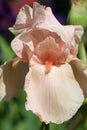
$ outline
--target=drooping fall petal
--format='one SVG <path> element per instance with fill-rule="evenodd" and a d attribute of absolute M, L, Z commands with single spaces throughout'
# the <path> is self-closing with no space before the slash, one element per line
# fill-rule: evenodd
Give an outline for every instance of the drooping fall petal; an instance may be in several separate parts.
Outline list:
<path fill-rule="evenodd" d="M 70 64 L 72 67 L 75 77 L 79 84 L 81 88 L 82 89 L 85 96 L 86 98 L 87 96 L 87 67 L 83 64 L 81 60 L 77 59 L 73 60 L 70 62 Z"/>
<path fill-rule="evenodd" d="M 28 72 L 28 68 L 27 64 L 22 61 L 18 61 L 20 60 L 16 61 L 12 60 L 13 61 L 9 61 L 5 63 L 5 64 L 1 66 L 0 71 L 0 100 L 4 99 L 8 100 L 13 97 L 16 97 L 17 96 L 19 91 L 21 87 L 23 87 L 24 82 L 26 73 Z"/>
<path fill-rule="evenodd" d="M 31 67 L 29 72 L 26 77 L 25 84 L 25 90 L 27 94 L 27 98 L 26 107 L 27 110 L 31 110 L 40 117 L 41 120 L 47 124 L 47 123 L 51 122 L 58 123 L 58 124 L 63 122 L 71 118 L 77 111 L 80 106 L 81 106 L 84 99 L 83 93 L 78 83 L 75 79 L 73 74 L 72 69 L 69 64 L 65 64 L 60 66 L 61 67 L 52 66 L 51 70 L 49 73 L 45 73 L 46 71 L 46 69 L 44 65 L 43 65 L 38 64 Z"/>

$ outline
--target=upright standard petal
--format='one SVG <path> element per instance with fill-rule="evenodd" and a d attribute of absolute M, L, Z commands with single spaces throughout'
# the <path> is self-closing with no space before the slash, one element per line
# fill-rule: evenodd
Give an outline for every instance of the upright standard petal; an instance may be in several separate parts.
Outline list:
<path fill-rule="evenodd" d="M 30 28 L 32 27 L 33 19 L 32 21 L 33 14 L 33 10 L 30 6 L 26 5 L 22 7 L 19 12 L 17 16 L 16 21 L 13 27 L 10 27 L 9 30 L 16 35 L 24 31 L 25 29 Z"/>
<path fill-rule="evenodd" d="M 26 107 L 27 110 L 31 110 L 36 114 L 38 115 L 41 120 L 47 124 L 47 123 L 51 122 L 58 123 L 58 124 L 63 122 L 71 118 L 77 111 L 82 104 L 82 103 L 84 99 L 83 93 L 78 83 L 75 79 L 73 74 L 72 69 L 69 64 L 64 64 L 59 67 L 53 66 L 52 67 L 49 73 L 45 73 L 46 71 L 46 69 L 44 65 L 43 65 L 38 64 L 31 67 L 29 72 L 26 77 L 25 84 L 25 90 L 27 94 L 27 98 Z"/>
<path fill-rule="evenodd" d="M 52 12 L 50 7 L 46 7 L 39 4 L 40 3 L 35 2 L 33 6 L 33 9 L 30 9 L 32 8 L 27 6 L 27 5 L 22 8 L 19 13 L 17 18 L 16 23 L 13 27 L 20 31 L 20 29 L 24 29 L 25 30 L 12 41 L 11 45 L 16 54 L 21 58 L 22 58 L 23 46 L 23 44 L 29 45 L 28 46 L 31 50 L 35 50 L 34 49 L 38 43 L 42 41 L 49 36 L 53 37 L 57 42 L 63 41 L 65 45 L 69 46 L 70 50 L 70 57 L 67 58 L 67 61 L 71 61 L 69 60 L 74 56 L 76 56 L 77 52 L 77 47 L 78 47 L 76 43 L 77 43 L 83 32 L 83 28 L 80 26 L 65 26 L 61 25 L 57 19 L 54 16 Z M 22 13 L 24 17 L 24 21 L 23 22 L 22 18 L 23 20 Z M 29 21 L 29 25 L 27 24 Z M 19 26 L 20 24 L 20 28 Z M 27 30 L 26 28 L 27 26 Z"/>
<path fill-rule="evenodd" d="M 34 46 L 32 42 L 29 37 L 29 32 L 25 32 L 17 36 L 12 40 L 11 45 L 11 46 L 13 50 L 16 54 L 18 57 L 23 58 L 23 56 L 24 58 L 23 53 L 26 52 L 26 55 L 31 55 L 33 50 L 34 50 Z M 25 48 L 25 46 L 28 46 L 26 47 L 28 51 L 28 54 Z"/>
<path fill-rule="evenodd" d="M 34 55 L 35 53 L 37 57 L 41 60 L 44 65 L 46 61 L 51 61 L 53 65 L 59 65 L 65 63 L 68 53 L 68 51 L 66 50 L 68 50 L 67 46 L 62 42 L 64 41 L 60 41 L 58 44 L 55 40 L 55 39 L 49 36 L 50 37 L 48 37 L 44 40 L 38 44 L 34 52 Z"/>
<path fill-rule="evenodd" d="M 73 36 L 75 40 L 76 37 L 75 36 L 77 35 L 79 39 L 82 35 L 83 33 L 83 28 L 80 26 L 73 26 L 69 25 L 67 26 L 61 25 L 57 19 L 55 17 L 52 12 L 51 8 L 49 7 L 46 8 L 44 8 L 42 15 L 44 17 L 44 21 L 43 19 L 42 23 L 37 24 L 36 27 L 39 28 L 46 29 L 52 32 L 54 32 L 59 36 L 60 36 L 61 39 L 67 44 L 71 44 L 73 38 Z M 76 31 L 77 29 L 78 27 L 78 31 Z"/>
<path fill-rule="evenodd" d="M 41 23 L 45 20 L 45 13 L 44 15 L 45 11 L 44 11 L 46 7 L 41 5 L 37 2 L 34 2 L 33 5 L 33 26 L 35 26 Z"/>
<path fill-rule="evenodd" d="M 87 96 L 87 67 L 83 64 L 81 60 L 77 59 L 76 59 L 72 61 L 71 60 L 70 64 L 73 70 L 75 77 L 79 84 L 81 88 L 82 89 L 85 96 L 86 98 Z"/>
<path fill-rule="evenodd" d="M 9 61 L 5 63 L 5 64 L 1 66 L 0 71 L 0 101 L 3 97 L 3 99 L 8 100 L 13 97 L 16 97 L 17 96 L 21 86 L 22 87 L 23 87 L 26 73 L 28 72 L 28 65 L 22 61 L 15 61 L 15 63 L 12 59 L 12 61 Z"/>
<path fill-rule="evenodd" d="M 29 5 L 27 5 L 23 6 L 20 10 L 17 16 L 15 24 L 14 23 L 13 27 L 10 27 L 9 30 L 16 35 L 22 32 L 27 29 L 30 29 L 37 24 L 42 23 L 40 22 L 44 21 L 44 16 L 45 18 L 44 11 L 44 7 L 39 4 L 40 3 L 34 2 L 33 7 L 32 9 Z"/>
<path fill-rule="evenodd" d="M 23 7 L 21 9 L 17 17 L 17 19 L 15 25 L 13 26 L 13 30 L 16 30 L 16 34 L 18 30 L 18 34 L 22 28 L 23 29 L 25 30 L 25 34 L 28 30 L 29 33 L 30 31 L 31 30 L 36 31 L 36 29 L 41 31 L 38 32 L 43 32 L 43 29 L 49 31 L 51 35 L 51 33 L 56 33 L 58 37 L 60 37 L 65 43 L 66 44 L 71 44 L 74 37 L 74 40 L 76 40 L 76 37 L 80 38 L 83 32 L 83 28 L 80 26 L 69 26 L 71 25 L 65 26 L 61 25 L 57 19 L 55 17 L 52 12 L 51 8 L 49 7 L 47 7 L 43 6 L 36 2 L 34 2 L 33 6 L 33 10 L 30 6 L 26 5 Z M 27 31 L 26 28 L 27 26 Z M 36 35 L 38 35 L 37 33 Z M 42 35 L 41 37 L 43 37 Z"/>

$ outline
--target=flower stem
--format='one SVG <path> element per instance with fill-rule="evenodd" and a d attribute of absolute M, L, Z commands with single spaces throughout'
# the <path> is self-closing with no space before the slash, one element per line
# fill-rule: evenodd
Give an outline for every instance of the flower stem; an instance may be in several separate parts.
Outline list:
<path fill-rule="evenodd" d="M 49 124 L 46 125 L 44 122 L 41 124 L 40 130 L 49 130 Z"/>
<path fill-rule="evenodd" d="M 67 130 L 75 130 L 75 129 L 78 125 L 83 119 L 82 114 L 79 112 L 73 119 L 69 126 L 68 126 Z"/>
<path fill-rule="evenodd" d="M 50 130 L 49 124 L 48 124 L 46 125 L 45 126 L 45 130 Z"/>
<path fill-rule="evenodd" d="M 43 121 L 40 128 L 40 130 L 44 130 L 45 124 Z"/>

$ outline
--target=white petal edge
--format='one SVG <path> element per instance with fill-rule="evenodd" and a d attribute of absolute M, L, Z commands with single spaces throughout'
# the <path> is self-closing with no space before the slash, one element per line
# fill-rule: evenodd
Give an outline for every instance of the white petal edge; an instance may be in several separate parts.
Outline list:
<path fill-rule="evenodd" d="M 43 65 L 36 65 L 32 67 L 30 67 L 30 70 L 26 77 L 25 84 L 25 89 L 27 96 L 26 108 L 27 110 L 31 110 L 36 114 L 38 115 L 41 120 L 47 124 L 47 123 L 51 122 L 59 124 L 63 122 L 68 120 L 73 117 L 78 110 L 81 105 L 82 105 L 84 98 L 83 93 L 78 83 L 75 79 L 70 65 L 68 64 L 64 64 L 59 67 L 53 66 L 51 70 L 47 75 L 45 72 L 45 66 Z"/>

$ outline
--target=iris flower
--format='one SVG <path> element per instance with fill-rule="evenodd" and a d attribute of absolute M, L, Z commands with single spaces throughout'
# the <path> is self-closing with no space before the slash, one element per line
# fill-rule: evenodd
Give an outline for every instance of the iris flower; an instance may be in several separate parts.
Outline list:
<path fill-rule="evenodd" d="M 69 26 L 71 25 L 64 26 L 59 23 L 54 16 L 52 12 L 50 7 L 46 7 L 39 4 L 35 2 L 32 9 L 28 4 L 21 8 L 18 14 L 15 25 L 9 29 L 16 35 L 11 44 L 11 45 L 17 57 L 1 66 L 0 71 L 0 98 L 5 100 L 17 96 L 19 91 L 23 86 L 26 93 L 26 102 L 25 106 L 27 110 L 30 110 L 37 115 L 38 115 L 42 122 L 45 122 L 47 125 L 50 121 L 58 124 L 68 120 L 74 116 L 82 104 L 84 99 L 87 95 L 87 70 L 85 66 L 82 61 L 77 58 L 78 48 L 78 43 L 83 33 L 83 28 L 80 26 Z"/>

